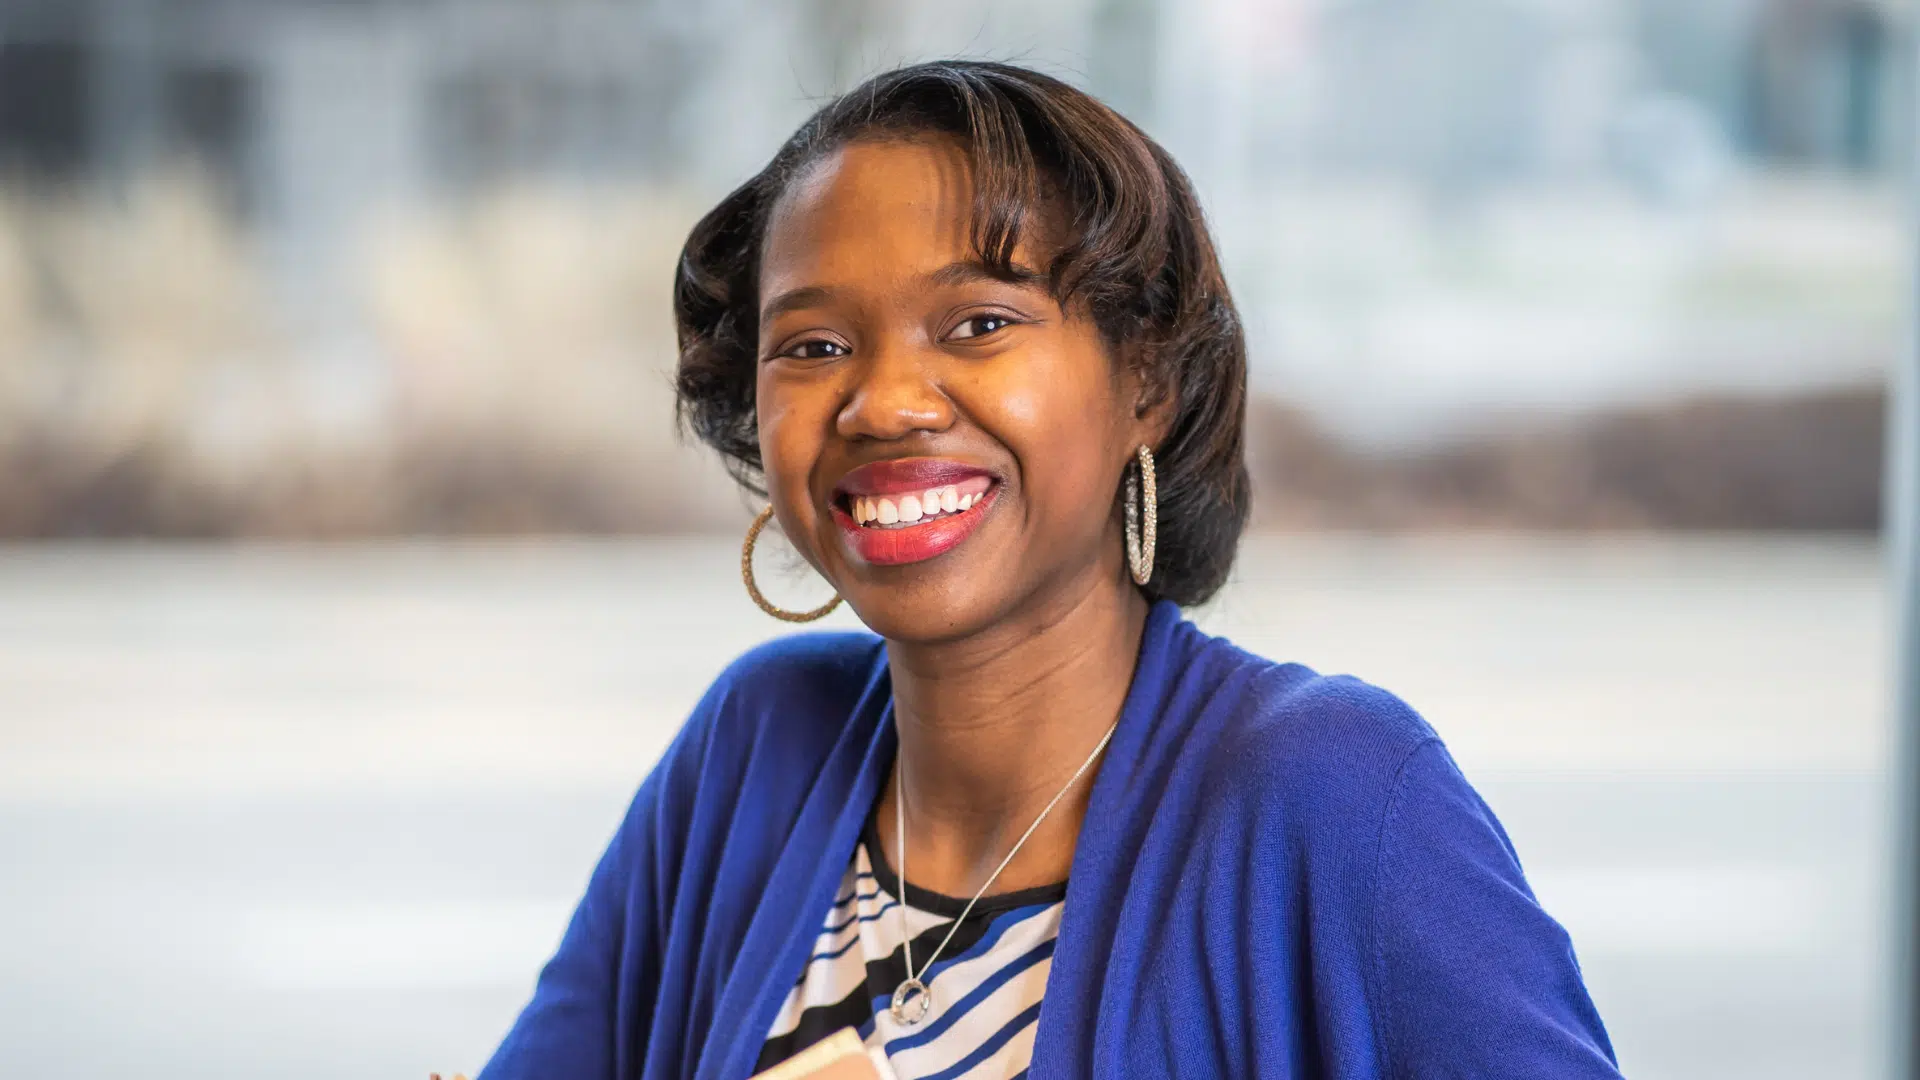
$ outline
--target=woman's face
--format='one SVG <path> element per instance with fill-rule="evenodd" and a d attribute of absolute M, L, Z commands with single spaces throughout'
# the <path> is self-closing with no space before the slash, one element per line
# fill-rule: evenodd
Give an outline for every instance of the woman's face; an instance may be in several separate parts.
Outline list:
<path fill-rule="evenodd" d="M 1135 416 L 1136 383 L 1120 374 L 1092 320 L 1055 304 L 1043 276 L 1013 283 L 992 277 L 970 245 L 971 190 L 966 156 L 950 141 L 856 142 L 820 160 L 795 180 L 772 213 L 762 251 L 757 416 L 768 491 L 785 533 L 872 628 L 895 641 L 935 641 L 974 633 L 1009 617 L 1063 611 L 1096 589 L 1121 587 L 1125 570 L 1113 497 L 1136 445 L 1152 442 L 1147 420 Z M 1030 270 L 1046 264 L 1024 241 L 1015 263 Z"/>

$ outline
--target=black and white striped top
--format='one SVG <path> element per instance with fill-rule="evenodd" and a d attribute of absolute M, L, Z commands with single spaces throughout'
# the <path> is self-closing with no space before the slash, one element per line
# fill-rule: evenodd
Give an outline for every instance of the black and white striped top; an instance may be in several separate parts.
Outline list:
<path fill-rule="evenodd" d="M 909 1029 L 895 1023 L 888 1009 L 893 991 L 905 979 L 899 882 L 883 858 L 871 817 L 801 977 L 785 1001 L 766 1039 L 755 1071 L 767 1069 L 842 1028 L 853 1027 L 869 1048 L 882 1047 L 898 1080 L 1000 1080 L 1025 1077 L 1066 893 L 1065 883 L 982 898 L 924 978 L 933 998 L 927 1017 Z M 916 965 L 925 964 L 967 902 L 909 886 L 905 911 Z"/>

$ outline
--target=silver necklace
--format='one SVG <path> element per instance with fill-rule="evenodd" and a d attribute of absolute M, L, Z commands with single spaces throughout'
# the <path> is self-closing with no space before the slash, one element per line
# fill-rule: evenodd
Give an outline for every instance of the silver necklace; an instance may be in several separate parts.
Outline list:
<path fill-rule="evenodd" d="M 898 775 L 896 802 L 897 869 L 900 888 L 899 904 L 903 931 L 903 948 L 907 977 L 893 992 L 890 1007 L 892 1018 L 902 1026 L 911 1027 L 925 1019 L 931 1008 L 930 990 L 922 980 L 980 899 L 1059 802 L 1092 765 L 1114 735 L 1118 725 L 1116 720 L 1085 760 L 1012 847 L 1003 860 L 969 901 L 940 944 L 916 974 L 911 954 L 911 930 L 906 918 L 906 850 L 904 820 L 904 741 L 900 745 L 895 758 Z"/>

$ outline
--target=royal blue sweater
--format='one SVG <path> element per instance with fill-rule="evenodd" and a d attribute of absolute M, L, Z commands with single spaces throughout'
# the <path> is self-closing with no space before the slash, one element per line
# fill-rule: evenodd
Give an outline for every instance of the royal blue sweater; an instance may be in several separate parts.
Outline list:
<path fill-rule="evenodd" d="M 1394 696 L 1359 680 L 1268 661 L 1201 632 L 1164 601 L 1151 610 L 1133 683 L 1089 797 L 1034 1045 L 1032 1078 L 1617 1078 L 1608 1037 L 1585 989 L 1567 933 L 1535 901 L 1508 838 L 1425 721 Z M 784 638 L 751 651 L 724 671 L 638 792 L 524 1010 L 481 1076 L 485 1080 L 745 1080 L 784 997 L 796 982 L 895 754 L 884 643 L 868 634 L 820 633 Z"/>

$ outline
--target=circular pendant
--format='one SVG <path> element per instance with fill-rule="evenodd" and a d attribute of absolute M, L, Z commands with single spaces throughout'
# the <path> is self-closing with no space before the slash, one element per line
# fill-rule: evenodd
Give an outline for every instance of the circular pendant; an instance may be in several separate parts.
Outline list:
<path fill-rule="evenodd" d="M 924 1020 L 930 1010 L 931 998 L 929 989 L 917 978 L 910 978 L 899 984 L 892 996 L 890 1011 L 892 1018 L 902 1026 L 911 1027 Z"/>

